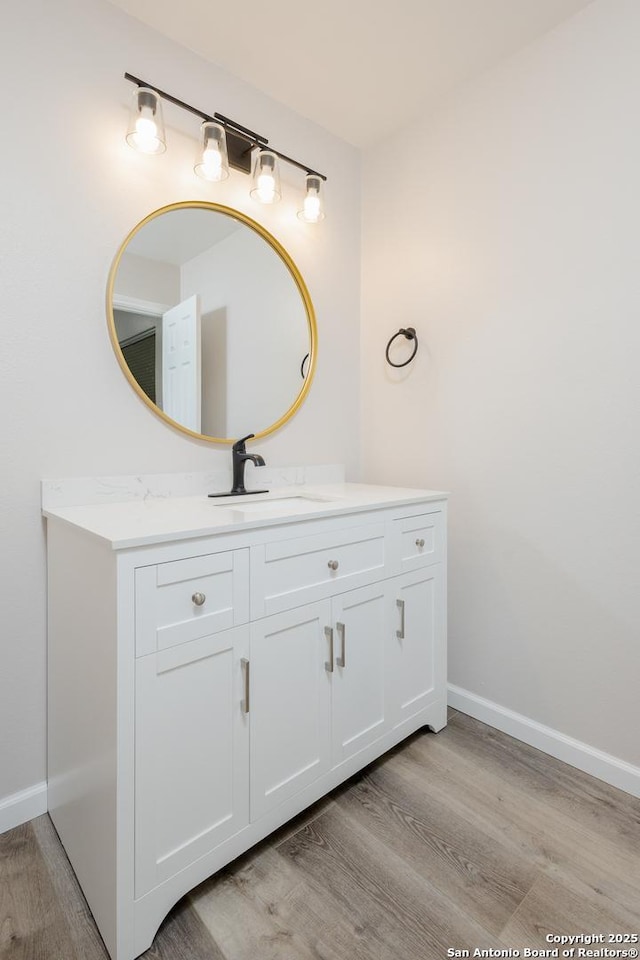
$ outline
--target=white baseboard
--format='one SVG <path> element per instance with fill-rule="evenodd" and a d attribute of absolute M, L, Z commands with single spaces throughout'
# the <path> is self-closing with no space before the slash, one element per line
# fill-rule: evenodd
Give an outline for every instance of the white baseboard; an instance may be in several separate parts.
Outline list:
<path fill-rule="evenodd" d="M 47 785 L 45 781 L 0 800 L 0 834 L 47 812 Z"/>
<path fill-rule="evenodd" d="M 448 702 L 450 706 L 560 760 L 635 796 L 640 798 L 640 768 L 515 712 L 457 686 L 448 684 Z"/>

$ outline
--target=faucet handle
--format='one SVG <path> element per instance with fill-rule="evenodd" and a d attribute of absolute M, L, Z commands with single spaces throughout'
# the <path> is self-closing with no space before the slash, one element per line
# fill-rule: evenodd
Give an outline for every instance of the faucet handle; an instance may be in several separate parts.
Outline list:
<path fill-rule="evenodd" d="M 245 447 L 245 442 L 255 436 L 253 433 L 252 433 L 236 441 L 233 445 L 232 450 L 237 453 L 241 454 L 246 452 Z"/>

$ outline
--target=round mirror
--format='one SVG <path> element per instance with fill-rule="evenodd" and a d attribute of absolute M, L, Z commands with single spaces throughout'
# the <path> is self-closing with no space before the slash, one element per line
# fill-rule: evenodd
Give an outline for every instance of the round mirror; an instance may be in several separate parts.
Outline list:
<path fill-rule="evenodd" d="M 110 274 L 107 297 L 109 331 L 116 355 L 131 385 L 154 412 L 186 433 L 213 442 L 229 442 L 252 433 L 259 438 L 279 428 L 297 411 L 309 389 L 315 365 L 316 325 L 310 297 L 301 275 L 284 249 L 265 229 L 244 214 L 216 204 L 196 201 L 173 204 L 155 211 L 133 229 L 118 252 Z"/>

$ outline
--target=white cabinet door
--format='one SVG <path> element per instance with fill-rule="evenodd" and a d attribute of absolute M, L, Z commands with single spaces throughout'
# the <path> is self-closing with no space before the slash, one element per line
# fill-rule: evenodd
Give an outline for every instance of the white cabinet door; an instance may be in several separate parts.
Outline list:
<path fill-rule="evenodd" d="M 446 649 L 444 639 L 445 622 L 442 565 L 436 564 L 391 580 L 388 585 L 392 628 L 389 673 L 393 701 L 394 727 L 415 715 L 442 694 L 446 673 Z"/>
<path fill-rule="evenodd" d="M 384 582 L 370 585 L 334 598 L 332 602 L 333 623 L 335 634 L 335 665 L 332 679 L 333 695 L 333 766 L 337 765 L 382 736 L 388 726 L 385 688 L 388 676 L 386 647 L 388 643 L 389 627 L 387 589 Z"/>
<path fill-rule="evenodd" d="M 251 625 L 250 689 L 251 759 L 251 818 L 254 822 L 331 769 L 331 729 L 330 722 L 331 694 L 330 675 L 327 669 L 329 658 L 329 643 L 325 628 L 330 626 L 330 601 L 321 601 L 258 621 Z"/>
<path fill-rule="evenodd" d="M 243 709 L 243 673 L 241 659 L 248 656 L 248 626 L 241 626 L 139 658 L 136 663 L 135 751 L 136 755 L 135 804 L 135 894 L 138 898 L 210 850 L 248 824 L 249 724 Z"/>

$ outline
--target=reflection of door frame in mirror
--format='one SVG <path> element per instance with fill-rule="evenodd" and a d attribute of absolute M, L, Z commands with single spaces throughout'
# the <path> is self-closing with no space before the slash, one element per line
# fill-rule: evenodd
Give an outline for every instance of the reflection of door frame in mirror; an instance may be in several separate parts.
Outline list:
<path fill-rule="evenodd" d="M 169 309 L 171 305 L 151 302 L 146 300 L 139 299 L 117 294 L 113 294 L 112 299 L 113 308 L 126 312 L 142 314 L 158 318 Z"/>
<path fill-rule="evenodd" d="M 121 352 L 123 352 L 117 333 L 117 329 L 115 325 L 115 310 L 140 316 L 147 316 L 157 322 L 156 326 L 161 330 L 162 317 L 166 311 L 170 309 L 170 305 L 113 293 L 112 304 L 114 323 L 114 333 L 117 339 Z M 159 409 L 158 402 L 158 397 L 162 395 L 162 368 L 156 361 L 156 400 L 153 406 Z M 128 376 L 139 387 L 138 382 L 126 363 Z M 156 344 L 159 342 L 156 334 Z M 156 349 L 161 350 L 160 345 Z"/>
<path fill-rule="evenodd" d="M 115 325 L 114 308 L 144 313 L 150 316 L 158 316 L 154 308 L 168 309 L 163 305 L 114 294 L 116 274 L 122 257 L 133 237 L 149 222 L 166 213 L 183 209 L 203 209 L 224 214 L 248 226 L 261 236 L 278 255 L 288 269 L 301 297 L 306 315 L 309 334 L 309 361 L 307 373 L 300 391 L 290 408 L 276 421 L 265 429 L 255 432 L 255 439 L 259 439 L 276 431 L 292 418 L 304 401 L 308 393 L 314 376 L 317 354 L 317 329 L 314 308 L 306 285 L 296 265 L 279 241 L 260 224 L 242 212 L 216 203 L 204 201 L 182 201 L 159 208 L 140 221 L 129 233 L 120 247 L 113 262 L 108 280 L 106 304 L 109 335 L 118 362 L 129 383 L 145 404 L 158 416 L 172 427 L 189 436 L 212 443 L 232 444 L 237 438 L 217 438 L 193 431 L 166 415 L 146 394 L 130 371 L 119 344 Z M 147 308 L 138 310 L 137 305 Z"/>
<path fill-rule="evenodd" d="M 192 298 L 186 303 L 170 305 L 114 293 L 112 300 L 115 321 L 115 313 L 128 313 L 138 317 L 147 317 L 155 322 L 154 338 L 156 350 L 155 406 L 166 412 L 172 405 L 185 412 L 186 418 L 171 417 L 187 429 L 188 420 L 193 420 L 190 429 L 195 430 L 200 428 L 201 409 L 200 404 L 200 366 L 195 371 L 193 362 L 184 364 L 184 346 L 177 362 L 167 365 L 172 356 L 167 354 L 166 323 L 170 317 L 169 322 L 180 329 L 180 309 L 188 305 L 187 317 L 190 336 L 184 342 L 188 356 L 193 360 L 193 351 L 199 358 L 200 346 L 200 317 L 197 318 L 197 335 L 194 339 Z M 172 365 L 178 377 L 168 377 L 167 373 Z M 123 355 L 125 344 L 118 335 L 118 342 Z M 168 396 L 165 385 L 173 386 Z M 134 379 L 141 385 L 134 373 Z"/>

